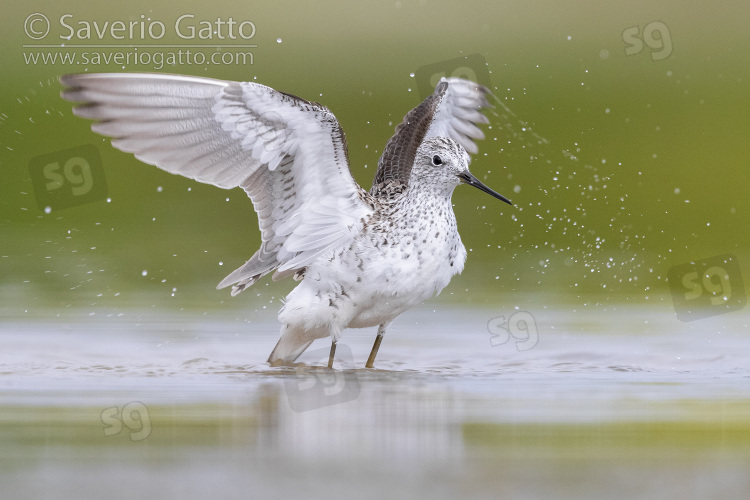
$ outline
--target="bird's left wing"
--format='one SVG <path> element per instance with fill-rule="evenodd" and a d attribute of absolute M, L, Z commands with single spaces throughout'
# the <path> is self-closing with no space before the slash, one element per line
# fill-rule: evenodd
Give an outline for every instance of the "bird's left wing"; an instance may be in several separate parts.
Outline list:
<path fill-rule="evenodd" d="M 334 115 L 324 106 L 254 83 L 242 83 L 187 76 L 152 74 L 80 74 L 62 76 L 61 83 L 69 88 L 62 93 L 63 98 L 82 104 L 73 109 L 76 115 L 98 121 L 91 126 L 95 132 L 111 137 L 113 146 L 161 169 L 223 188 L 242 187 L 249 195 L 258 214 L 262 239 L 261 248 L 246 264 L 222 281 L 220 287 L 240 282 L 233 293 L 240 291 L 263 275 L 275 269 L 284 276 L 308 265 L 327 250 L 351 240 L 360 228 L 360 220 L 372 209 L 362 201 L 362 191 L 351 176 L 344 135 Z"/>

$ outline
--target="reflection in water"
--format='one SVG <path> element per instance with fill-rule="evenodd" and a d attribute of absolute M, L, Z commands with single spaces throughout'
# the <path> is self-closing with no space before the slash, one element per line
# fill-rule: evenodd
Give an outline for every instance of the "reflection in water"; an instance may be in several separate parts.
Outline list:
<path fill-rule="evenodd" d="M 386 387 L 363 380 L 364 391 L 357 400 L 322 407 L 304 412 L 296 412 L 290 408 L 288 393 L 279 384 L 267 384 L 261 387 L 256 401 L 258 412 L 258 441 L 260 447 L 303 460 L 347 458 L 353 460 L 389 461 L 392 465 L 409 463 L 413 461 L 443 463 L 460 462 L 463 456 L 463 442 L 460 422 L 452 393 L 420 387 Z"/>
<path fill-rule="evenodd" d="M 517 349 L 513 341 L 495 345 L 487 323 L 498 311 L 418 312 L 394 328 L 375 370 L 362 369 L 371 344 L 371 334 L 354 332 L 338 345 L 342 356 L 335 371 L 322 366 L 329 346 L 310 350 L 297 367 L 271 368 L 261 361 L 277 339 L 277 324 L 257 324 L 252 335 L 237 335 L 246 326 L 218 318 L 140 317 L 137 323 L 5 322 L 0 327 L 0 471 L 3 498 L 53 498 L 64 488 L 81 498 L 188 497 L 232 498 L 298 496 L 337 498 L 368 497 L 456 497 L 643 498 L 651 491 L 674 491 L 675 485 L 710 496 L 740 497 L 750 486 L 746 472 L 750 454 L 750 393 L 742 315 L 725 314 L 695 327 L 677 321 L 672 311 L 644 310 L 582 315 L 548 310 L 534 313 L 539 342 L 530 350 Z M 509 334 L 512 340 L 523 339 L 519 332 Z"/>

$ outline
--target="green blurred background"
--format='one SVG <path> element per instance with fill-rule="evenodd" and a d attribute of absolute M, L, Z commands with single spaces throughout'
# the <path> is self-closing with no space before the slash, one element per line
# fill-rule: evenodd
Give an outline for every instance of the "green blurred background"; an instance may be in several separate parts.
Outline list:
<path fill-rule="evenodd" d="M 736 254 L 746 277 L 750 255 L 748 183 L 750 78 L 747 26 L 750 10 L 746 3 L 624 2 L 481 2 L 405 1 L 366 5 L 349 2 L 171 2 L 158 5 L 140 0 L 112 5 L 74 1 L 9 4 L 1 21 L 0 168 L 0 308 L 5 316 L 56 316 L 67 310 L 114 311 L 121 307 L 216 308 L 275 311 L 293 283 L 265 281 L 236 298 L 212 288 L 256 251 L 260 237 L 251 202 L 241 190 L 225 191 L 162 172 L 112 148 L 108 140 L 90 132 L 90 122 L 72 116 L 71 104 L 60 99 L 58 76 L 69 72 L 158 71 L 148 65 L 27 64 L 25 57 L 40 51 L 23 44 L 60 44 L 58 17 L 69 12 L 69 22 L 161 20 L 168 32 L 157 44 L 217 44 L 217 40 L 184 41 L 173 35 L 173 23 L 181 14 L 193 14 L 196 20 L 250 20 L 256 25 L 252 64 L 164 66 L 160 71 L 260 83 L 325 104 L 336 114 L 346 133 L 354 179 L 369 189 L 382 148 L 405 113 L 422 100 L 415 75 L 421 67 L 477 53 L 485 59 L 495 95 L 513 114 L 498 104 L 471 168 L 480 179 L 515 202 L 514 209 L 465 186 L 457 188 L 454 199 L 461 237 L 470 251 L 466 269 L 437 300 L 480 306 L 558 302 L 602 308 L 618 303 L 670 302 L 666 273 L 674 265 L 726 253 Z M 89 143 L 99 148 L 109 199 L 46 213 L 37 206 L 28 166 L 33 157 Z M 31 13 L 42 13 L 52 21 L 52 32 L 42 41 L 30 40 L 23 25 Z M 116 45 L 101 52 L 128 51 L 130 41 L 107 38 L 87 42 Z M 647 25 L 663 27 L 638 46 Z M 63 53 L 72 49 L 43 49 Z"/>

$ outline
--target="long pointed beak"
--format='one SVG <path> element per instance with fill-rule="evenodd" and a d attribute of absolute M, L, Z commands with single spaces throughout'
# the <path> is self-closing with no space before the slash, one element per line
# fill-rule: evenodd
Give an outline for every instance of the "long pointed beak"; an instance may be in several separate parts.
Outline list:
<path fill-rule="evenodd" d="M 481 190 L 488 194 L 511 205 L 514 205 L 509 199 L 491 189 L 484 184 L 475 177 L 469 170 L 462 171 L 458 176 L 462 183 L 465 183 Z"/>

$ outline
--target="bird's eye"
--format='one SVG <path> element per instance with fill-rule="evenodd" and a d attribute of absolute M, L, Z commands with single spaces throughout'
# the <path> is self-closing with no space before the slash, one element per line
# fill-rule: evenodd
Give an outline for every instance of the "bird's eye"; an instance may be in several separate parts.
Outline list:
<path fill-rule="evenodd" d="M 441 165 L 443 162 L 439 155 L 434 155 L 432 159 L 432 164 L 436 166 Z"/>

